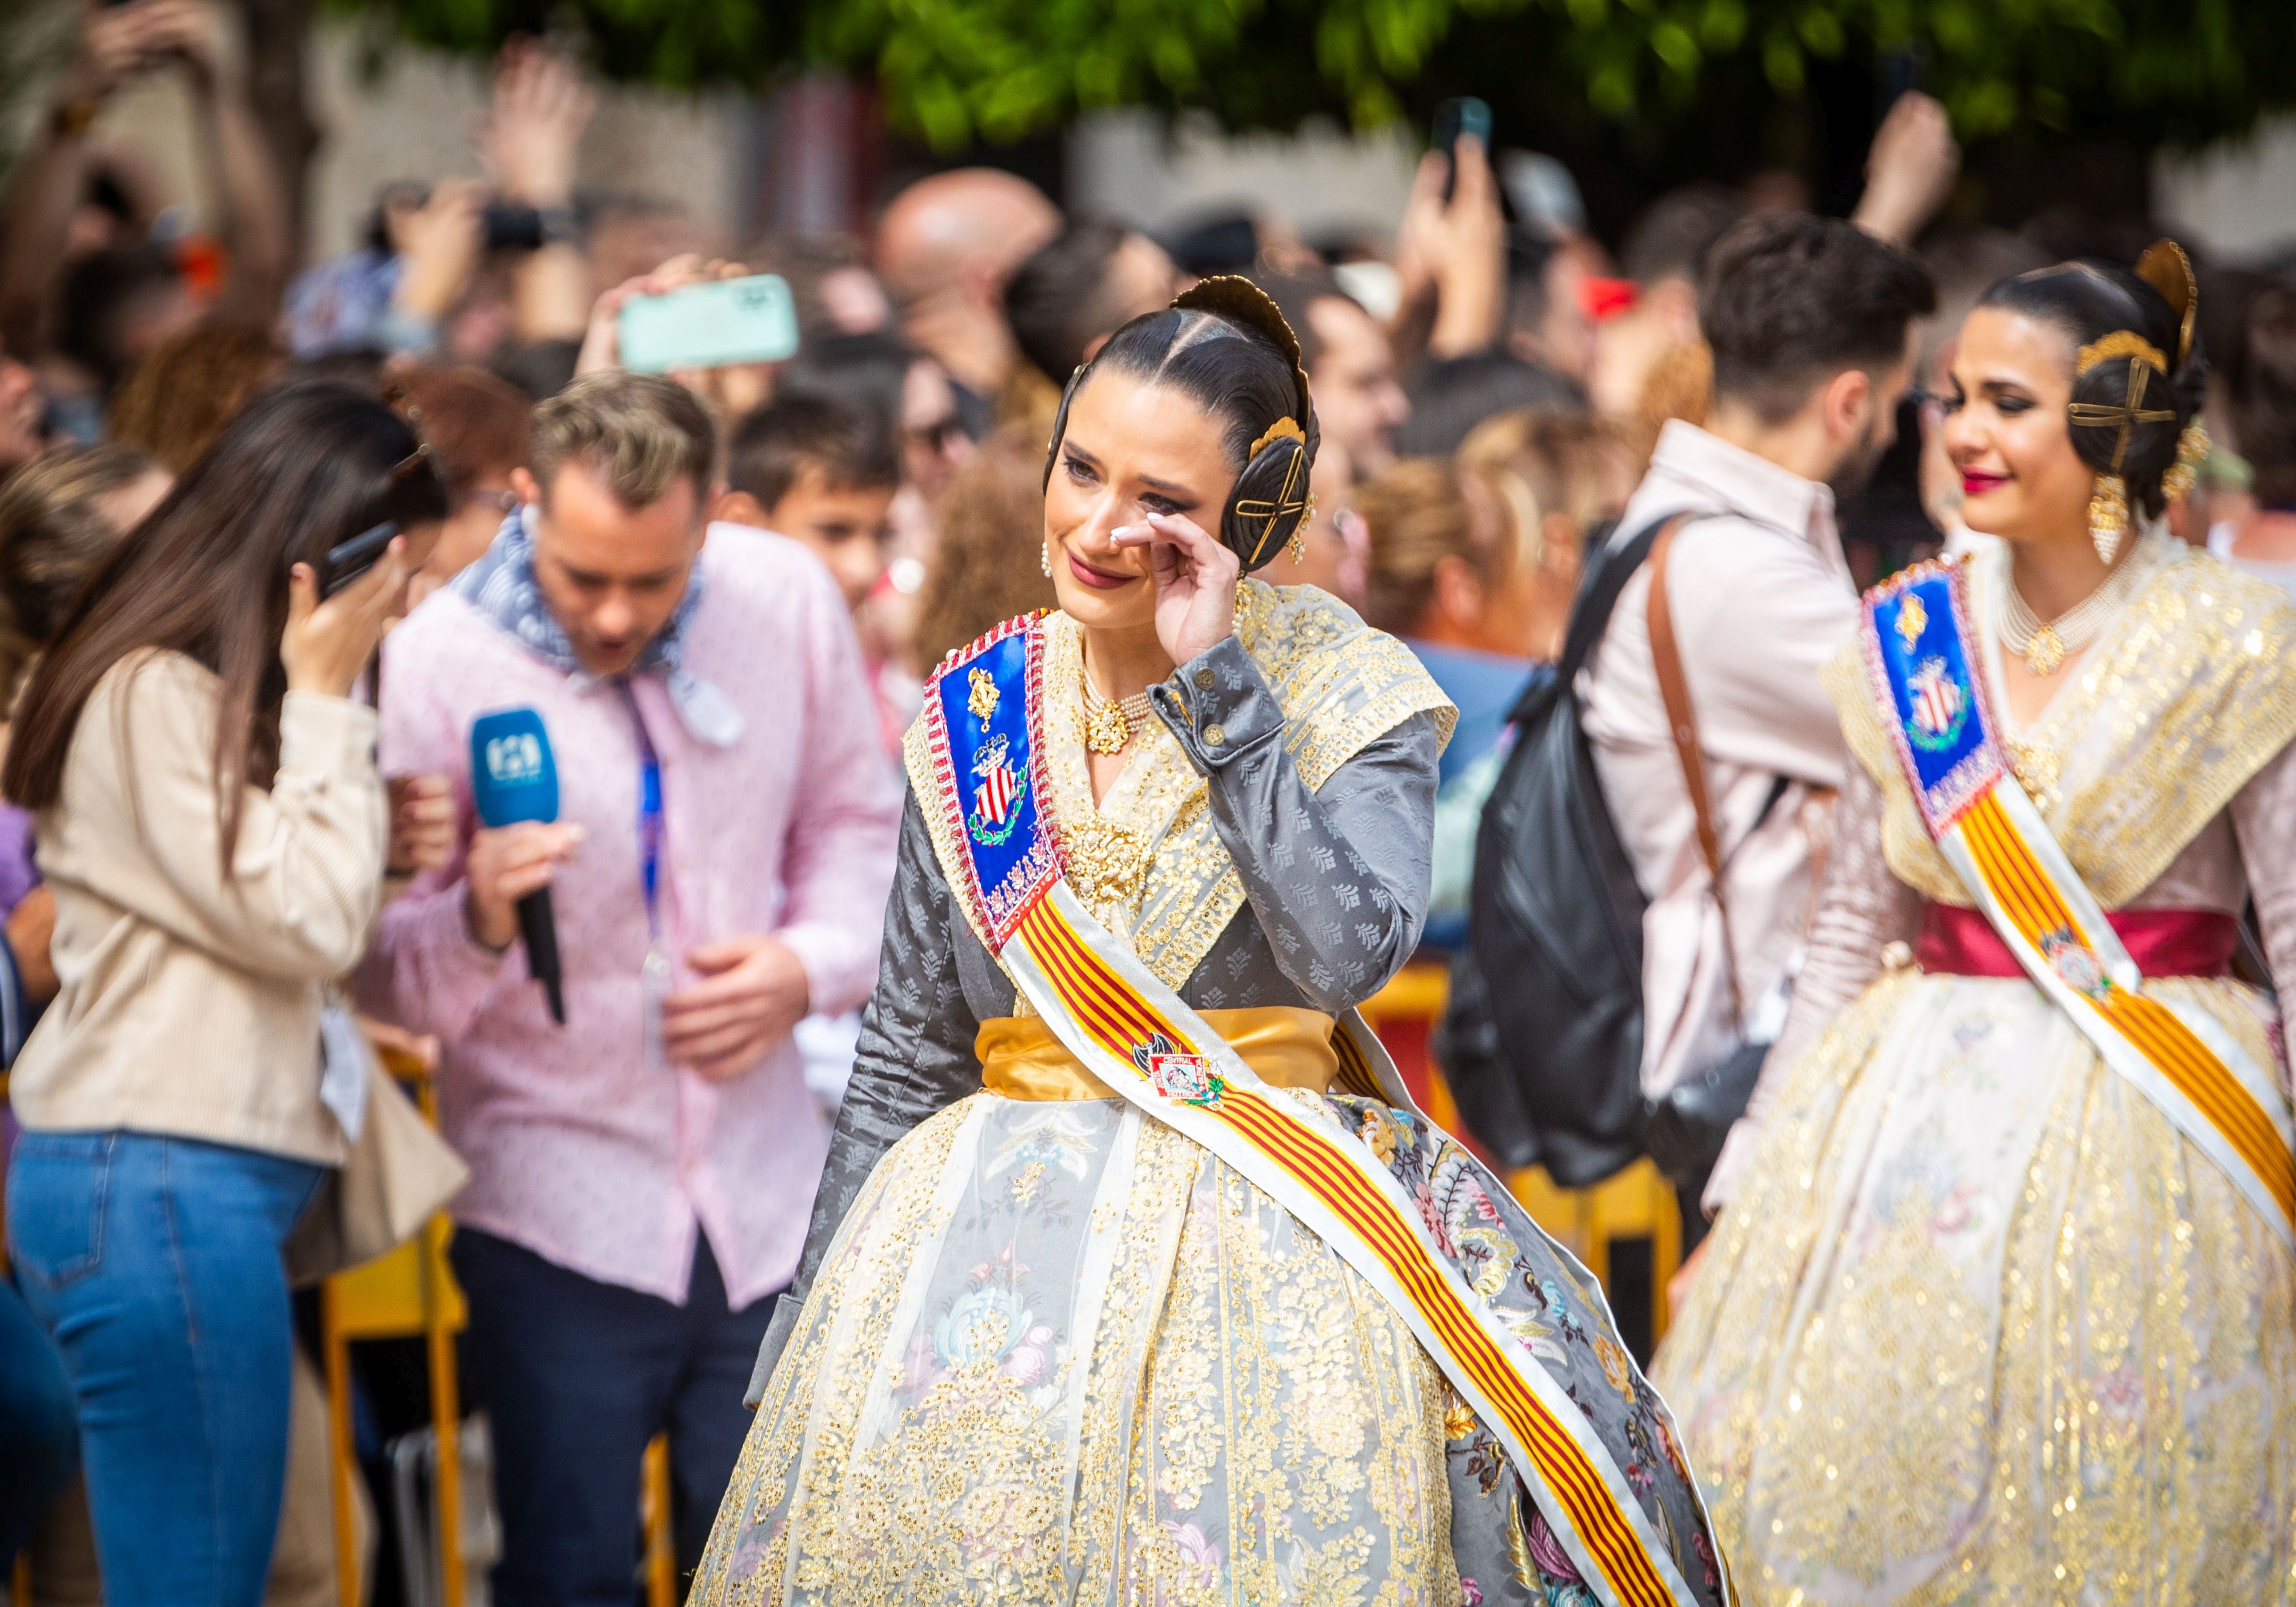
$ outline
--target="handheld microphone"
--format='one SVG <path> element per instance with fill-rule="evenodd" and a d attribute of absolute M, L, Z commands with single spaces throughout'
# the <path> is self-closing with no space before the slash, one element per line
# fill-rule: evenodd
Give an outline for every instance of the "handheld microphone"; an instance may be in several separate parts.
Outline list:
<path fill-rule="evenodd" d="M 554 757 L 541 716 L 529 707 L 484 714 L 474 722 L 470 736 L 471 768 L 476 808 L 483 824 L 491 828 L 525 822 L 554 823 L 560 811 L 559 788 Z M 520 898 L 516 909 L 530 974 L 543 987 L 553 1020 L 562 1027 L 566 1020 L 551 889 L 546 885 Z"/>

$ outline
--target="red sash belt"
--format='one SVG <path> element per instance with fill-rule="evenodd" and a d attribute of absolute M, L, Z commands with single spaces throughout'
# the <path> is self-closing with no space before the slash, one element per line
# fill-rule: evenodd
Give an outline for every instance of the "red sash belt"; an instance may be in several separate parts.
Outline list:
<path fill-rule="evenodd" d="M 2237 940 L 2237 918 L 2219 912 L 2161 907 L 2107 912 L 2107 919 L 2140 972 L 2147 977 L 2228 977 Z M 1976 909 L 1927 902 L 1915 956 L 1923 971 L 1931 973 L 1993 978 L 2020 978 L 2026 974 L 1985 915 Z"/>

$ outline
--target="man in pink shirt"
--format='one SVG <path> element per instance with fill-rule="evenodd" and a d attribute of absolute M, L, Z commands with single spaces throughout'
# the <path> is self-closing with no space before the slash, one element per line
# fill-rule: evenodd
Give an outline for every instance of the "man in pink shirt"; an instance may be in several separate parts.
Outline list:
<path fill-rule="evenodd" d="M 828 1136 L 790 1034 L 800 1017 L 856 1006 L 873 987 L 899 806 L 877 750 L 869 695 L 843 599 L 816 558 L 784 537 L 704 521 L 715 454 L 711 421 L 685 389 L 661 379 L 614 373 L 585 378 L 537 408 L 531 468 L 512 477 L 522 502 L 487 555 L 393 633 L 382 659 L 381 758 L 387 774 L 447 774 L 457 784 L 461 847 L 387 910 L 359 980 L 366 1007 L 442 1040 L 442 1122 L 474 1174 L 456 1205 L 455 1266 L 470 1300 L 472 1387 L 491 1414 L 506 1544 L 495 1589 L 504 1606 L 629 1602 L 643 1447 L 655 1431 L 669 1432 L 682 1560 L 696 1562 L 747 1424 L 740 1398 L 777 1291 L 792 1277 Z M 561 781 L 560 821 L 483 830 L 474 820 L 467 743 L 479 715 L 521 705 L 543 716 Z M 552 886 L 568 1024 L 555 1025 L 515 943 L 519 898 Z"/>

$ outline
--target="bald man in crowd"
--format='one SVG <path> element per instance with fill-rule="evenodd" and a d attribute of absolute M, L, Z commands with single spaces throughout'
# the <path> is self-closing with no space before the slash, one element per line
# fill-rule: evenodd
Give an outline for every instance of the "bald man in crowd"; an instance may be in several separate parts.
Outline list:
<path fill-rule="evenodd" d="M 922 179 L 897 194 L 882 217 L 875 241 L 876 266 L 900 314 L 903 334 L 912 346 L 939 361 L 959 387 L 959 405 L 971 434 L 985 434 L 996 398 L 1013 370 L 1019 355 L 1003 304 L 1005 283 L 1015 266 L 1060 231 L 1061 213 L 1038 189 L 1013 175 L 988 168 L 964 168 Z"/>

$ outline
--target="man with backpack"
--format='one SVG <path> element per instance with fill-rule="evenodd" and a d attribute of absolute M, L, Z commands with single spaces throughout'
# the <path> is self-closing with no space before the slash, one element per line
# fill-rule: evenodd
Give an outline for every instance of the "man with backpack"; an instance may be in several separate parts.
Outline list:
<path fill-rule="evenodd" d="M 1472 955 L 1455 980 L 1465 996 L 1447 1024 L 1468 1122 L 1513 1165 L 1539 1160 L 1568 1187 L 1594 1182 L 1649 1145 L 1693 1203 L 1726 1199 L 1734 1157 L 1722 1141 L 1759 1075 L 1762 1045 L 1775 1033 L 1818 886 L 1832 801 L 1847 755 L 1817 669 L 1854 629 L 1857 598 L 1833 520 L 1838 499 L 1863 482 L 1892 439 L 1894 413 L 1908 385 L 1910 324 L 1935 307 L 1929 275 L 1912 257 L 1844 222 L 1784 213 L 1755 215 L 1731 228 L 1708 255 L 1699 317 L 1714 359 L 1714 400 L 1707 427 L 1669 422 L 1644 480 L 1589 570 L 1564 648 L 1565 685 L 1517 711 L 1522 738 L 1487 808 L 1479 846 Z"/>

